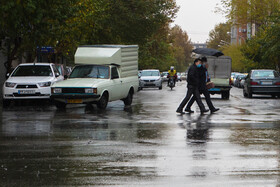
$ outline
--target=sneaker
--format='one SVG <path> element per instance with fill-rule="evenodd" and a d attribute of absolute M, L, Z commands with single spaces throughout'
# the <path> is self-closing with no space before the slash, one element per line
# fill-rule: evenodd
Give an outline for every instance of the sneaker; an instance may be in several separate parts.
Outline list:
<path fill-rule="evenodd" d="M 218 108 L 213 108 L 215 109 L 211 110 L 211 113 L 214 113 L 218 111 L 220 109 Z"/>
<path fill-rule="evenodd" d="M 186 108 L 185 111 L 186 112 L 190 113 L 194 113 L 194 111 L 190 109 Z"/>
<path fill-rule="evenodd" d="M 177 109 L 176 112 L 181 114 L 185 114 L 185 112 L 181 111 L 183 110 Z"/>

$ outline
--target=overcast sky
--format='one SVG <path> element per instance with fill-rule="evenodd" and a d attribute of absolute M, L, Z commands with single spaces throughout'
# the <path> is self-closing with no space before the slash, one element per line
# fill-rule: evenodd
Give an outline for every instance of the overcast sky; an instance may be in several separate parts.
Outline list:
<path fill-rule="evenodd" d="M 176 24 L 180 26 L 184 31 L 186 31 L 192 42 L 198 43 L 205 43 L 206 41 L 209 37 L 209 33 L 213 28 L 214 30 L 215 25 L 226 21 L 226 18 L 222 15 L 214 12 L 217 5 L 221 8 L 221 0 L 176 0 L 177 5 L 181 7 L 180 8 L 177 14 L 177 17 L 172 25 Z"/>

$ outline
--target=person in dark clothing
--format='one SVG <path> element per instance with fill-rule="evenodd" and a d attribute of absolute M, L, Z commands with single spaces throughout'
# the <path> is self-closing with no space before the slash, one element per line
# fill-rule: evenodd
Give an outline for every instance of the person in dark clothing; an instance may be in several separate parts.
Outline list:
<path fill-rule="evenodd" d="M 201 66 L 201 59 L 197 58 L 196 60 L 195 58 L 194 64 L 189 68 L 188 72 L 187 81 L 188 83 L 187 88 L 188 88 L 186 96 L 180 104 L 176 111 L 178 113 L 184 114 L 183 109 L 191 97 L 193 95 L 199 107 L 202 114 L 209 111 L 210 110 L 206 110 L 204 104 L 202 103 L 198 88 L 199 86 L 199 75 L 198 68 L 202 67 Z"/>
<path fill-rule="evenodd" d="M 202 57 L 202 65 L 199 69 L 199 75 L 200 77 L 199 82 L 199 86 L 198 88 L 201 95 L 202 93 L 205 97 L 205 99 L 210 110 L 212 114 L 213 113 L 219 110 L 219 108 L 216 108 L 214 107 L 212 102 L 211 101 L 209 92 L 207 88 L 206 83 L 210 81 L 210 79 L 208 75 L 207 68 L 208 68 L 207 59 L 206 57 Z M 193 113 L 194 111 L 191 110 L 191 107 L 195 100 L 195 99 L 194 95 L 188 103 L 186 109 L 185 107 L 185 112 Z"/>

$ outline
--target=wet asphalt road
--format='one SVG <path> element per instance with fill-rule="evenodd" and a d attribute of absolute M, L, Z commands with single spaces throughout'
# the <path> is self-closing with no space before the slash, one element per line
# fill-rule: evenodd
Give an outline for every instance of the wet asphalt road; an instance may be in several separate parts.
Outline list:
<path fill-rule="evenodd" d="M 67 106 L 66 111 L 57 111 L 55 107 L 47 104 L 31 103 L 12 106 L 5 110 L 0 107 L 0 186 L 145 186 L 266 186 L 280 186 L 280 100 L 265 96 L 259 96 L 249 99 L 242 97 L 242 89 L 232 88 L 230 100 L 221 100 L 219 95 L 214 95 L 212 100 L 215 106 L 222 109 L 215 114 L 200 115 L 198 105 L 194 105 L 195 114 L 178 115 L 174 112 L 186 93 L 186 83 L 181 81 L 173 91 L 165 87 L 161 90 L 155 89 L 145 89 L 135 94 L 133 105 L 126 108 L 121 101 L 111 102 L 106 111 L 100 111 L 94 106 L 75 105 Z"/>

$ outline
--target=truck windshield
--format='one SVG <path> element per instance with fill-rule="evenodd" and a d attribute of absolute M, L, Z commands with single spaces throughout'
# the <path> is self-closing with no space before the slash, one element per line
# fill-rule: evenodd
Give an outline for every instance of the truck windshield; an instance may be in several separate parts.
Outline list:
<path fill-rule="evenodd" d="M 109 77 L 109 68 L 108 66 L 90 65 L 79 65 L 81 66 L 76 66 L 73 70 L 69 78 L 99 78 L 108 79 Z"/>
<path fill-rule="evenodd" d="M 30 65 L 26 66 L 27 65 L 23 66 L 18 66 L 16 70 L 13 72 L 12 77 L 25 76 L 53 76 L 53 74 L 50 66 L 38 65 Z"/>

